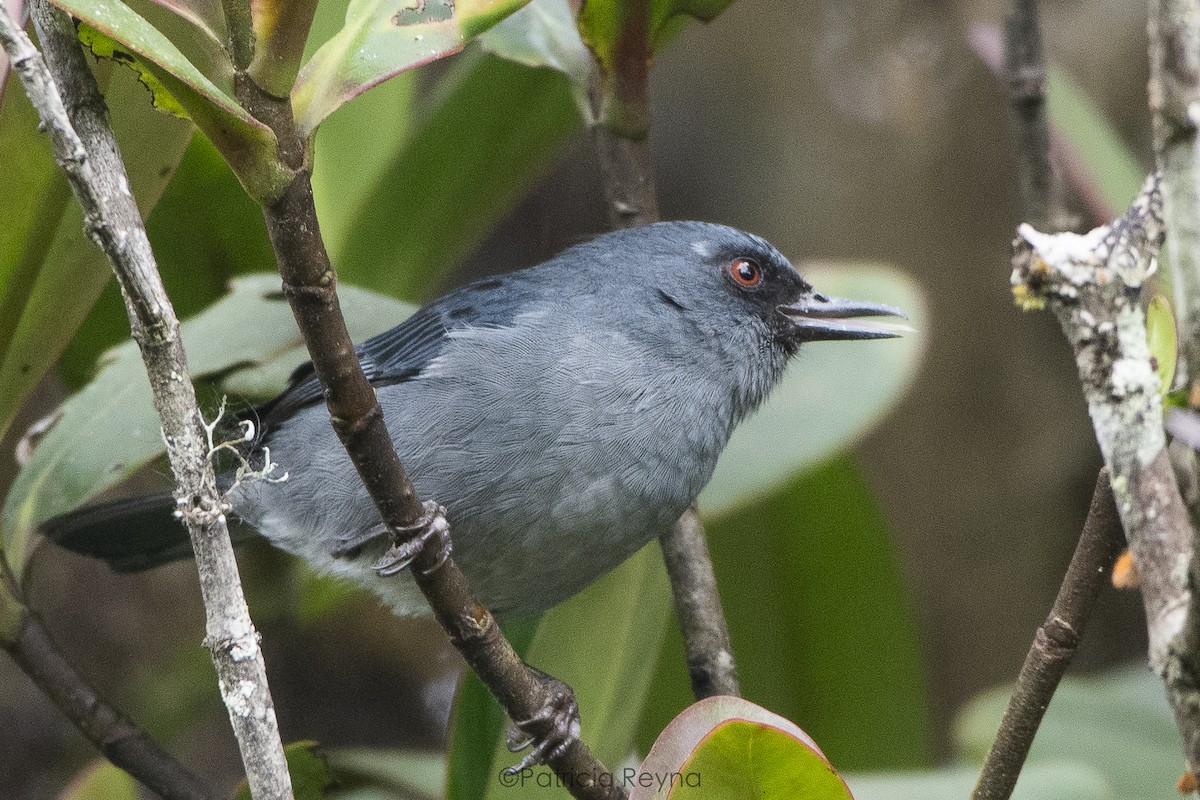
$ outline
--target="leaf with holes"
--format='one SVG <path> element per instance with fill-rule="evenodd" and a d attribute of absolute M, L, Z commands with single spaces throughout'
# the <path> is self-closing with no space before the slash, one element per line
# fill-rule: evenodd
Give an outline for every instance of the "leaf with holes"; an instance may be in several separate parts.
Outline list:
<path fill-rule="evenodd" d="M 306 137 L 315 130 L 322 120 L 344 103 L 370 88 L 403 71 L 460 51 L 467 42 L 526 4 L 527 0 L 351 0 L 343 28 L 317 51 L 301 70 L 291 97 L 300 134 Z"/>

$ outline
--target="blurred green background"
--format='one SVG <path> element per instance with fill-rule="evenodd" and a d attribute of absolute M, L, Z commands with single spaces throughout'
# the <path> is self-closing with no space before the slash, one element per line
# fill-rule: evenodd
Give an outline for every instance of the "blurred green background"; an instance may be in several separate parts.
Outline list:
<path fill-rule="evenodd" d="M 712 24 L 687 24 L 652 71 L 653 152 L 663 217 L 717 220 L 765 235 L 794 260 L 893 264 L 919 285 L 927 307 L 921 370 L 897 407 L 848 452 L 805 471 L 758 508 L 723 516 L 709 531 L 747 695 L 808 729 L 838 767 L 861 771 L 934 765 L 959 752 L 951 721 L 972 697 L 1015 676 L 1034 630 L 1045 616 L 1080 529 L 1100 462 L 1067 346 L 1049 315 L 1021 314 L 1009 299 L 1007 254 L 1020 214 L 1008 98 L 966 42 L 969 25 L 999 24 L 1009 5 L 1002 2 L 817 2 L 786 6 L 766 0 L 738 0 Z M 596 164 L 562 75 L 506 62 L 474 49 L 374 90 L 329 119 L 319 132 L 315 181 L 327 241 L 344 280 L 417 301 L 478 275 L 534 264 L 605 226 Z M 313 578 L 265 545 L 244 548 L 241 561 L 285 740 L 313 739 L 328 745 L 442 749 L 460 662 L 434 623 L 396 619 L 366 598 Z M 115 576 L 100 564 L 45 547 L 28 568 L 29 599 L 88 678 L 216 785 L 233 787 L 241 771 L 201 639 L 203 617 L 192 564 L 176 564 L 142 575 Z M 206 143 L 195 138 L 148 224 L 181 316 L 204 308 L 234 274 L 272 268 L 259 212 Z M 1150 162 L 1143 4 L 1043 2 L 1047 55 L 1098 107 L 1145 170 Z M 51 704 L 6 658 L 0 661 L 0 798 L 52 798 L 94 754 Z M 628 721 L 642 749 L 687 699 L 686 674 L 673 621 L 655 610 L 623 667 L 649 680 L 647 712 Z M 13 430 L 18 432 L 91 375 L 97 355 L 120 340 L 123 310 L 112 286 Z M 1109 591 L 1102 598 L 1073 670 L 1086 673 L 1143 657 L 1145 644 L 1138 597 Z M 14 433 L 0 452 L 0 487 L 12 480 Z M 317 26 L 335 26 L 342 9 L 326 2 Z M 1088 117 L 1073 132 L 1087 141 L 1100 135 Z M 437 146 L 449 138 L 463 144 L 451 153 Z"/>

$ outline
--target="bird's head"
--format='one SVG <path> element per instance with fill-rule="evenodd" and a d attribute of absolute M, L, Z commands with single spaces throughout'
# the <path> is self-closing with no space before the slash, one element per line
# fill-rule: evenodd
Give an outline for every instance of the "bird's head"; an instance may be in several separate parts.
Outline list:
<path fill-rule="evenodd" d="M 731 335 L 756 330 L 758 342 L 773 346 L 790 357 L 803 342 L 889 338 L 899 336 L 905 327 L 866 319 L 875 316 L 905 317 L 903 311 L 878 303 L 831 297 L 808 283 L 775 247 L 761 237 L 719 224 L 680 221 L 659 223 L 608 234 L 591 243 L 615 273 L 636 276 L 626 283 L 641 284 L 639 291 L 653 290 L 655 302 L 707 321 L 713 334 L 720 335 L 722 328 Z"/>
<path fill-rule="evenodd" d="M 663 359 L 681 365 L 693 375 L 718 376 L 734 403 L 733 418 L 738 419 L 762 401 L 781 376 L 786 363 L 806 341 L 884 339 L 900 335 L 904 327 L 862 318 L 876 316 L 905 317 L 901 311 L 886 305 L 827 296 L 808 283 L 775 247 L 761 237 L 722 225 L 681 221 L 660 223 L 608 233 L 563 255 L 569 263 L 591 265 L 582 272 L 598 305 L 591 311 L 639 337 Z"/>

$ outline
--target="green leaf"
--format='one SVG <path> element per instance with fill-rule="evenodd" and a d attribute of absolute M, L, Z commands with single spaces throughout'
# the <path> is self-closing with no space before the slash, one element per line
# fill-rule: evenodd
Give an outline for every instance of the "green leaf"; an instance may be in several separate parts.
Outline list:
<path fill-rule="evenodd" d="M 449 87 L 440 102 L 411 128 L 407 141 L 379 174 L 375 183 L 354 206 L 342 201 L 351 210 L 342 240 L 339 272 L 349 281 L 407 299 L 426 297 L 448 270 L 468 254 L 539 175 L 546 171 L 580 123 L 564 76 L 551 70 L 529 68 L 488 55 L 473 59 L 467 54 L 454 66 L 459 70 L 444 78 Z"/>
<path fill-rule="evenodd" d="M 193 316 L 228 292 L 229 280 L 236 275 L 269 269 L 275 261 L 259 205 L 248 197 L 221 156 L 203 135 L 194 135 L 172 180 L 146 222 L 147 232 L 168 294 L 179 318 Z M 125 341 L 130 334 L 123 300 L 114 282 L 110 282 L 59 362 L 59 371 L 71 388 L 78 389 L 94 376 L 96 359 L 102 352 Z"/>
<path fill-rule="evenodd" d="M 333 779 L 325 757 L 318 752 L 316 742 L 310 741 L 301 741 L 288 744 L 285 748 L 285 755 L 292 786 L 294 800 L 324 800 L 325 790 L 333 784 Z M 235 796 L 235 800 L 251 800 L 251 793 L 247 782 L 243 779 Z"/>
<path fill-rule="evenodd" d="M 218 47 L 222 47 L 226 34 L 224 14 L 219 0 L 151 0 L 156 4 L 170 10 L 176 15 L 186 20 Z"/>
<path fill-rule="evenodd" d="M 657 652 L 671 614 L 671 593 L 658 544 L 653 542 L 577 596 L 545 613 L 524 660 L 529 664 L 567 683 L 574 691 L 583 723 L 582 738 L 601 762 L 613 770 L 634 751 L 634 740 L 653 672 L 653 657 Z M 542 786 L 529 775 L 516 786 L 496 779 L 500 772 L 518 761 L 502 740 L 494 743 L 486 798 L 559 798 L 563 789 Z"/>
<path fill-rule="evenodd" d="M 1160 395 L 1169 392 L 1173 384 L 1178 356 L 1177 330 L 1174 315 L 1169 301 L 1163 295 L 1155 295 L 1147 306 L 1146 319 L 1148 344 L 1159 383 Z"/>
<path fill-rule="evenodd" d="M 912 768 L 928 763 L 928 727 L 923 670 L 915 625 L 882 516 L 857 468 L 848 458 L 838 457 L 794 479 L 776 493 L 716 519 L 706 520 L 708 538 L 744 695 L 797 722 L 819 740 L 833 761 L 844 768 Z M 671 627 L 659 661 L 640 738 L 644 748 L 691 698 L 683 647 L 676 625 Z"/>
<path fill-rule="evenodd" d="M 97 58 L 105 58 L 114 60 L 133 70 L 151 95 L 153 105 L 158 110 L 184 119 L 188 119 L 186 110 L 139 58 L 124 50 L 118 42 L 86 23 L 80 22 L 78 26 L 78 33 L 81 43 L 90 49 Z"/>
<path fill-rule="evenodd" d="M 250 4 L 254 38 L 254 57 L 247 71 L 257 84 L 276 97 L 288 97 L 291 93 L 301 62 L 309 32 L 317 6 L 316 0 L 253 0 Z"/>
<path fill-rule="evenodd" d="M 105 760 L 97 760 L 92 762 L 80 773 L 71 782 L 58 797 L 58 800 L 138 800 L 139 794 L 137 783 L 129 774 Z"/>
<path fill-rule="evenodd" d="M 762 800 L 802 798 L 814 800 L 852 800 L 849 791 L 811 737 L 789 720 L 739 697 L 712 697 L 693 704 L 671 722 L 656 741 L 634 778 L 630 800 L 696 800 L 713 797 Z"/>
<path fill-rule="evenodd" d="M 392 277 L 384 270 L 392 259 L 404 259 L 405 238 L 417 236 L 425 221 L 406 216 L 406 224 L 395 224 L 394 219 L 371 229 L 359 217 L 368 213 L 377 224 L 379 218 L 372 214 L 371 200 L 383 203 L 389 208 L 407 198 L 416 212 L 424 209 L 412 199 L 413 187 L 408 183 L 398 183 L 392 172 L 408 141 L 417 74 L 410 71 L 349 102 L 319 127 L 315 139 L 312 185 L 323 237 L 332 262 L 338 266 L 340 278 L 393 295 Z M 383 264 L 360 265 L 346 258 L 346 251 L 358 237 L 367 237 L 373 244 L 386 248 L 372 259 Z M 414 177 L 423 191 L 441 189 L 429 175 L 431 170 L 418 170 Z M 443 153 L 434 149 L 429 160 L 437 164 Z M 371 282 L 375 275 L 388 276 L 380 282 Z M 486 107 L 475 109 L 481 116 L 489 112 Z"/>
<path fill-rule="evenodd" d="M 20 205 L 4 209 L 6 222 L 0 234 L 0 436 L 8 428 L 18 407 L 63 351 L 112 275 L 106 257 L 85 237 L 81 211 L 57 175 L 57 167 L 43 161 L 34 177 L 42 147 L 29 141 L 21 167 L 0 177 L 6 198 L 10 188 L 31 192 L 13 197 Z M 126 159 L 131 191 L 144 215 L 154 207 L 175 168 L 193 129 L 189 124 L 154 111 L 146 101 L 146 93 L 131 74 L 123 70 L 113 73 L 106 95 L 114 132 Z M 8 124 L 33 124 L 21 112 L 26 106 L 22 92 L 8 92 L 0 132 L 11 131 Z"/>
<path fill-rule="evenodd" d="M 806 345 L 800 358 L 794 359 L 781 382 L 759 410 L 737 428 L 719 462 L 713 478 L 701 496 L 700 509 L 707 515 L 718 515 L 775 491 L 793 475 L 845 449 L 881 419 L 902 397 L 915 376 L 924 350 L 928 321 L 921 292 L 915 282 L 893 268 L 879 265 L 820 265 L 802 269 L 806 278 L 820 291 L 839 296 L 887 302 L 907 312 L 915 331 L 897 339 L 862 342 L 823 342 Z"/>
<path fill-rule="evenodd" d="M 4 385 L 7 370 L 7 391 L 0 393 L 0 439 L 4 434 L 25 395 L 42 376 L 32 364 L 20 363 L 14 371 L 9 352 L 30 292 L 44 261 L 70 195 L 69 188 L 50 155 L 48 140 L 38 131 L 39 119 L 19 85 L 4 95 L 0 111 L 0 152 L 21 154 L 22 158 L 8 159 L 0 181 L 0 216 L 5 222 L 0 228 L 0 385 Z"/>
<path fill-rule="evenodd" d="M 1047 70 L 1046 96 L 1048 117 L 1054 128 L 1061 133 L 1080 164 L 1084 165 L 1089 179 L 1093 182 L 1108 210 L 1103 222 L 1119 217 L 1137 195 L 1145 178 L 1146 172 L 1112 126 L 1103 111 L 1070 77 L 1060 66 L 1051 63 Z"/>
<path fill-rule="evenodd" d="M 104 368 L 95 380 L 61 406 L 61 417 L 39 443 L 30 461 L 21 468 L 0 515 L 4 547 L 17 574 L 23 567 L 28 539 L 41 521 L 74 508 L 97 493 L 127 477 L 164 451 L 158 418 L 152 407 L 149 386 L 136 344 L 129 342 L 110 352 Z M 264 371 L 279 359 L 292 366 L 304 359 L 301 339 L 286 301 L 279 295 L 279 278 L 273 274 L 235 280 L 230 296 L 180 327 L 193 378 L 228 372 L 234 367 Z M 413 310 L 394 300 L 343 285 L 338 293 L 353 335 L 357 340 L 386 329 L 404 319 Z"/>
<path fill-rule="evenodd" d="M 585 119 L 591 115 L 588 93 L 592 61 L 591 53 L 583 42 L 568 0 L 533 0 L 526 7 L 516 12 L 479 37 L 480 47 L 497 56 L 530 67 L 546 67 L 562 73 L 569 78 L 576 104 Z"/>
<path fill-rule="evenodd" d="M 300 71 L 292 96 L 298 128 L 303 137 L 310 135 L 324 118 L 350 99 L 404 70 L 421 65 L 461 50 L 465 43 L 525 4 L 526 0 L 350 0 L 343 29 L 318 49 Z"/>
<path fill-rule="evenodd" d="M 444 796 L 446 760 L 440 753 L 362 748 L 340 748 L 328 752 L 326 759 L 339 787 L 370 788 L 386 791 L 391 796 L 408 799 L 425 798 L 433 800 Z"/>
<path fill-rule="evenodd" d="M 119 0 L 59 0 L 55 4 L 145 59 L 144 64 L 179 103 L 229 162 L 250 195 L 260 202 L 268 202 L 278 196 L 291 177 L 276 158 L 276 139 L 270 129 L 256 120 L 229 95 L 198 69 L 164 34 Z"/>
<path fill-rule="evenodd" d="M 645 0 L 587 0 L 580 9 L 577 24 L 582 39 L 599 64 L 603 83 L 601 119 L 624 136 L 639 138 L 645 135 L 648 122 L 644 109 L 629 102 L 639 98 L 622 96 L 623 92 L 638 82 L 620 74 L 623 68 L 618 62 L 619 57 L 626 59 L 626 65 L 642 57 L 648 63 L 660 46 L 666 42 L 682 17 L 689 16 L 705 21 L 713 20 L 732 0 L 651 0 L 648 16 L 638 17 Z M 629 50 L 643 40 L 647 49 L 643 56 Z M 632 26 L 647 25 L 646 33 L 634 32 Z"/>

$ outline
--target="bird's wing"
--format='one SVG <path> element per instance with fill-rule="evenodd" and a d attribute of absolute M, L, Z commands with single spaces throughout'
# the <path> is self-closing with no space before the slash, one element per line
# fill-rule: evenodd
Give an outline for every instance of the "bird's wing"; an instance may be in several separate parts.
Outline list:
<path fill-rule="evenodd" d="M 505 325 L 511 322 L 526 295 L 526 290 L 518 276 L 499 276 L 469 284 L 426 305 L 398 326 L 365 341 L 356 347 L 360 363 L 367 378 L 376 387 L 401 383 L 417 376 L 438 356 L 449 332 L 455 328 Z M 294 370 L 285 392 L 256 410 L 264 429 L 269 429 L 301 409 L 322 401 L 323 392 L 310 361 Z"/>

